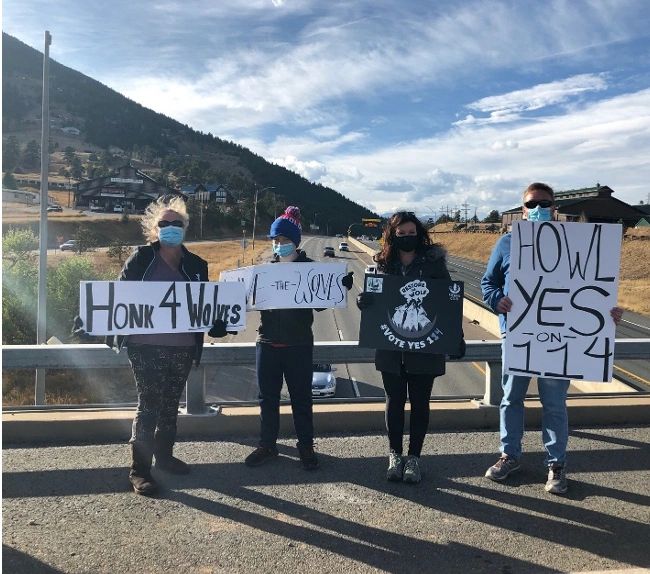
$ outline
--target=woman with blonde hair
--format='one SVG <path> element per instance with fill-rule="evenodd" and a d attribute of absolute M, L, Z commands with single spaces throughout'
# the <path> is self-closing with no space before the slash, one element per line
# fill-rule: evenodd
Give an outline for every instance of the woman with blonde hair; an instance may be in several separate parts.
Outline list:
<path fill-rule="evenodd" d="M 132 461 L 129 479 L 134 490 L 137 494 L 154 495 L 159 486 L 151 475 L 152 460 L 155 455 L 156 468 L 175 474 L 187 474 L 190 470 L 187 464 L 173 456 L 179 401 L 193 362 L 199 364 L 203 347 L 204 332 L 182 333 L 174 332 L 113 337 L 109 344 L 119 349 L 126 346 L 137 389 L 138 403 L 130 440 L 132 455 Z M 138 247 L 125 263 L 118 279 L 126 281 L 208 281 L 208 267 L 206 261 L 187 249 L 183 242 L 189 219 L 185 203 L 180 196 L 167 196 L 149 204 L 141 223 L 147 244 Z M 214 337 L 226 336 L 225 324 L 219 320 L 208 334 Z"/>

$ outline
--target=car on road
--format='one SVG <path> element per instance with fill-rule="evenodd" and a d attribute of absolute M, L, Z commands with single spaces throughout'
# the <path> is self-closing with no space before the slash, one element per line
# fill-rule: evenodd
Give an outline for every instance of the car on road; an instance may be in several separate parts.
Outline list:
<path fill-rule="evenodd" d="M 323 257 L 336 257 L 336 254 L 334 248 L 335 247 L 327 246 L 324 249 L 323 253 Z"/>
<path fill-rule="evenodd" d="M 335 375 L 333 373 L 337 370 L 328 363 L 313 364 L 312 387 L 312 397 L 333 397 L 336 392 L 337 380 Z"/>
<path fill-rule="evenodd" d="M 341 242 L 338 247 L 339 251 L 349 251 L 349 247 L 347 242 Z"/>
<path fill-rule="evenodd" d="M 124 209 L 122 205 L 115 205 L 113 208 L 113 212 L 116 213 L 120 213 L 124 212 Z"/>
<path fill-rule="evenodd" d="M 58 246 L 61 251 L 75 251 L 77 248 L 77 240 L 71 239 Z"/>
<path fill-rule="evenodd" d="M 62 212 L 63 210 L 63 208 L 59 205 L 51 205 L 47 207 L 47 212 Z"/>

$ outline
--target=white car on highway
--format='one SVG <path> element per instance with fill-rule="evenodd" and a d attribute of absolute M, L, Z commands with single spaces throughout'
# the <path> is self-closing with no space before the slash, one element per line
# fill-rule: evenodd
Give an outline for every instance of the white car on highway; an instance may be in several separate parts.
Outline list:
<path fill-rule="evenodd" d="M 333 373 L 337 370 L 331 364 L 325 363 L 313 364 L 312 387 L 312 397 L 333 397 L 336 392 L 337 381 L 335 376 Z"/>
<path fill-rule="evenodd" d="M 349 247 L 347 242 L 341 242 L 338 247 L 339 251 L 349 251 Z"/>

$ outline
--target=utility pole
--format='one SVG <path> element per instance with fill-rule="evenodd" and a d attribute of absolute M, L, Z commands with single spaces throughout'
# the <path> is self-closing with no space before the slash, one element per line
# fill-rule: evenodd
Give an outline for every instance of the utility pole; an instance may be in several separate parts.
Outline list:
<path fill-rule="evenodd" d="M 465 203 L 461 204 L 461 206 L 464 210 L 465 217 L 464 220 L 466 224 L 468 223 L 468 219 L 467 215 L 469 207 L 469 205 L 466 200 Z"/>
<path fill-rule="evenodd" d="M 49 31 L 45 31 L 43 67 L 42 116 L 41 151 L 40 221 L 39 238 L 39 263 L 38 286 L 37 315 L 37 344 L 46 344 L 46 339 L 47 252 L 48 227 L 47 222 L 47 214 L 49 182 L 48 178 L 49 164 L 49 47 L 53 41 Z M 36 369 L 35 396 L 35 405 L 45 404 L 45 369 Z"/>
<path fill-rule="evenodd" d="M 276 188 L 273 186 L 267 186 L 258 191 L 257 184 L 255 188 L 254 207 L 253 227 L 252 236 L 252 250 L 254 253 L 255 247 L 255 243 L 256 223 L 257 209 L 258 193 L 261 192 Z"/>

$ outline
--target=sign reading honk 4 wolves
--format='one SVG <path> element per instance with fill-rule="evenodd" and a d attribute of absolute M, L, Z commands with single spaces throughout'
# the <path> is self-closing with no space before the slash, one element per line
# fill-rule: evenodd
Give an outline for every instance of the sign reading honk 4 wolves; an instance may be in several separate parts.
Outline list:
<path fill-rule="evenodd" d="M 463 282 L 432 279 L 411 279 L 398 276 L 367 274 L 365 278 L 365 291 L 373 294 L 373 303 L 362 311 L 359 338 L 359 346 L 381 349 L 441 354 L 456 354 L 459 350 L 462 334 Z"/>
<path fill-rule="evenodd" d="M 622 232 L 621 225 L 611 224 L 540 222 L 519 221 L 515 223 L 512 230 L 508 297 L 514 302 L 508 315 L 504 354 L 504 369 L 507 374 L 604 382 L 611 381 L 614 355 L 615 325 L 610 315 L 611 307 L 616 307 Z"/>
<path fill-rule="evenodd" d="M 305 263 L 272 263 L 252 266 L 220 272 L 220 281 L 244 283 L 246 289 L 248 310 L 284 309 L 289 308 L 347 308 L 347 289 L 340 283 L 348 271 L 345 263 Z"/>
<path fill-rule="evenodd" d="M 195 282 L 183 282 L 99 281 L 87 282 L 81 281 L 80 286 L 80 316 L 83 321 L 85 330 L 92 335 L 177 333 L 209 330 L 216 319 L 224 320 L 229 331 L 240 331 L 246 327 L 245 289 L 240 283 Z"/>

